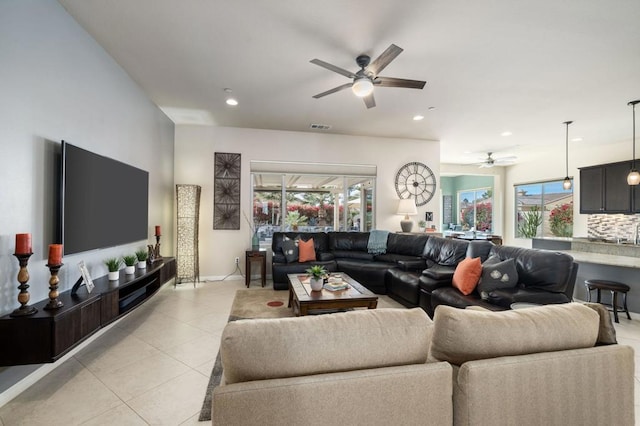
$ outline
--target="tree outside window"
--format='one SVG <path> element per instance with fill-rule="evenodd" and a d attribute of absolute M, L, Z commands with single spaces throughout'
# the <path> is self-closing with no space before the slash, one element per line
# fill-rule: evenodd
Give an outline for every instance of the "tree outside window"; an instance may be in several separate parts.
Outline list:
<path fill-rule="evenodd" d="M 563 180 L 555 181 L 540 182 L 515 186 L 516 216 L 516 237 L 523 238 L 546 237 L 571 237 L 573 232 L 573 191 L 564 189 L 562 184 Z"/>
<path fill-rule="evenodd" d="M 489 188 L 484 188 L 480 189 L 462 191 L 458 193 L 459 206 L 460 212 L 460 220 L 463 230 L 468 230 L 473 228 L 477 231 L 486 232 L 491 232 L 492 228 L 492 190 Z"/>

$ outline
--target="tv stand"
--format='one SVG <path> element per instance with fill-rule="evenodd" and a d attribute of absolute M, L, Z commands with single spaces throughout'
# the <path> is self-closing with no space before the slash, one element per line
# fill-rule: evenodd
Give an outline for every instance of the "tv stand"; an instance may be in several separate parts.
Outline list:
<path fill-rule="evenodd" d="M 48 299 L 32 305 L 39 309 L 36 314 L 24 317 L 11 317 L 7 315 L 0 318 L 0 335 L 6 343 L 0 353 L 0 366 L 18 365 L 54 362 L 78 344 L 104 326 L 112 322 L 141 304 L 158 291 L 162 285 L 176 276 L 175 258 L 164 257 L 162 262 L 158 262 L 148 265 L 146 269 L 136 269 L 135 274 L 127 275 L 121 269 L 119 281 L 109 281 L 106 275 L 93 280 L 95 287 L 91 293 L 87 293 L 86 286 L 63 292 L 58 296 L 64 306 L 55 310 L 42 310 Z"/>

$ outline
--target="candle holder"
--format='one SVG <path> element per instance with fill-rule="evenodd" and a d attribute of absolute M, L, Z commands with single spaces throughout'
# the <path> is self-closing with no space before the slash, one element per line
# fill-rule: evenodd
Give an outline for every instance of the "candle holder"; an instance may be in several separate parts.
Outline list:
<path fill-rule="evenodd" d="M 20 283 L 18 287 L 20 291 L 17 299 L 21 306 L 13 311 L 9 316 L 15 317 L 34 315 L 38 310 L 35 307 L 27 305 L 30 299 L 30 295 L 28 291 L 29 286 L 27 283 L 29 279 L 29 274 L 27 268 L 28 262 L 33 253 L 28 253 L 24 254 L 14 254 L 18 259 L 20 267 L 17 278 Z"/>
<path fill-rule="evenodd" d="M 64 265 L 61 263 L 59 264 L 49 264 L 45 265 L 49 268 L 51 275 L 49 282 L 49 301 L 44 308 L 46 310 L 52 310 L 57 309 L 63 306 L 63 304 L 58 298 L 59 294 L 58 289 L 59 279 L 58 275 L 59 269 Z"/>

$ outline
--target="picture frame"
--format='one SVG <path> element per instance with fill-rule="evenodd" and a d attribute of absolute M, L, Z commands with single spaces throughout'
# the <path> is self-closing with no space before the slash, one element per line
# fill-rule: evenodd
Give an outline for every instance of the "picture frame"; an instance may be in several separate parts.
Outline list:
<path fill-rule="evenodd" d="M 81 260 L 78 264 L 82 277 L 88 293 L 91 293 L 95 286 L 90 275 L 88 270 L 83 260 Z"/>

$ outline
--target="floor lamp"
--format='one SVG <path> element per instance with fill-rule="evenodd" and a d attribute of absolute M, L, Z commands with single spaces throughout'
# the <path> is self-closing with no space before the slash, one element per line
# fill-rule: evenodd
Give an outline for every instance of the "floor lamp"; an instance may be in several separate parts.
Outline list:
<path fill-rule="evenodd" d="M 176 260 L 177 264 L 176 285 L 185 282 L 193 282 L 194 286 L 200 280 L 199 270 L 198 234 L 199 214 L 199 210 L 201 187 L 197 185 L 177 184 L 176 189 L 177 215 L 177 241 Z"/>

